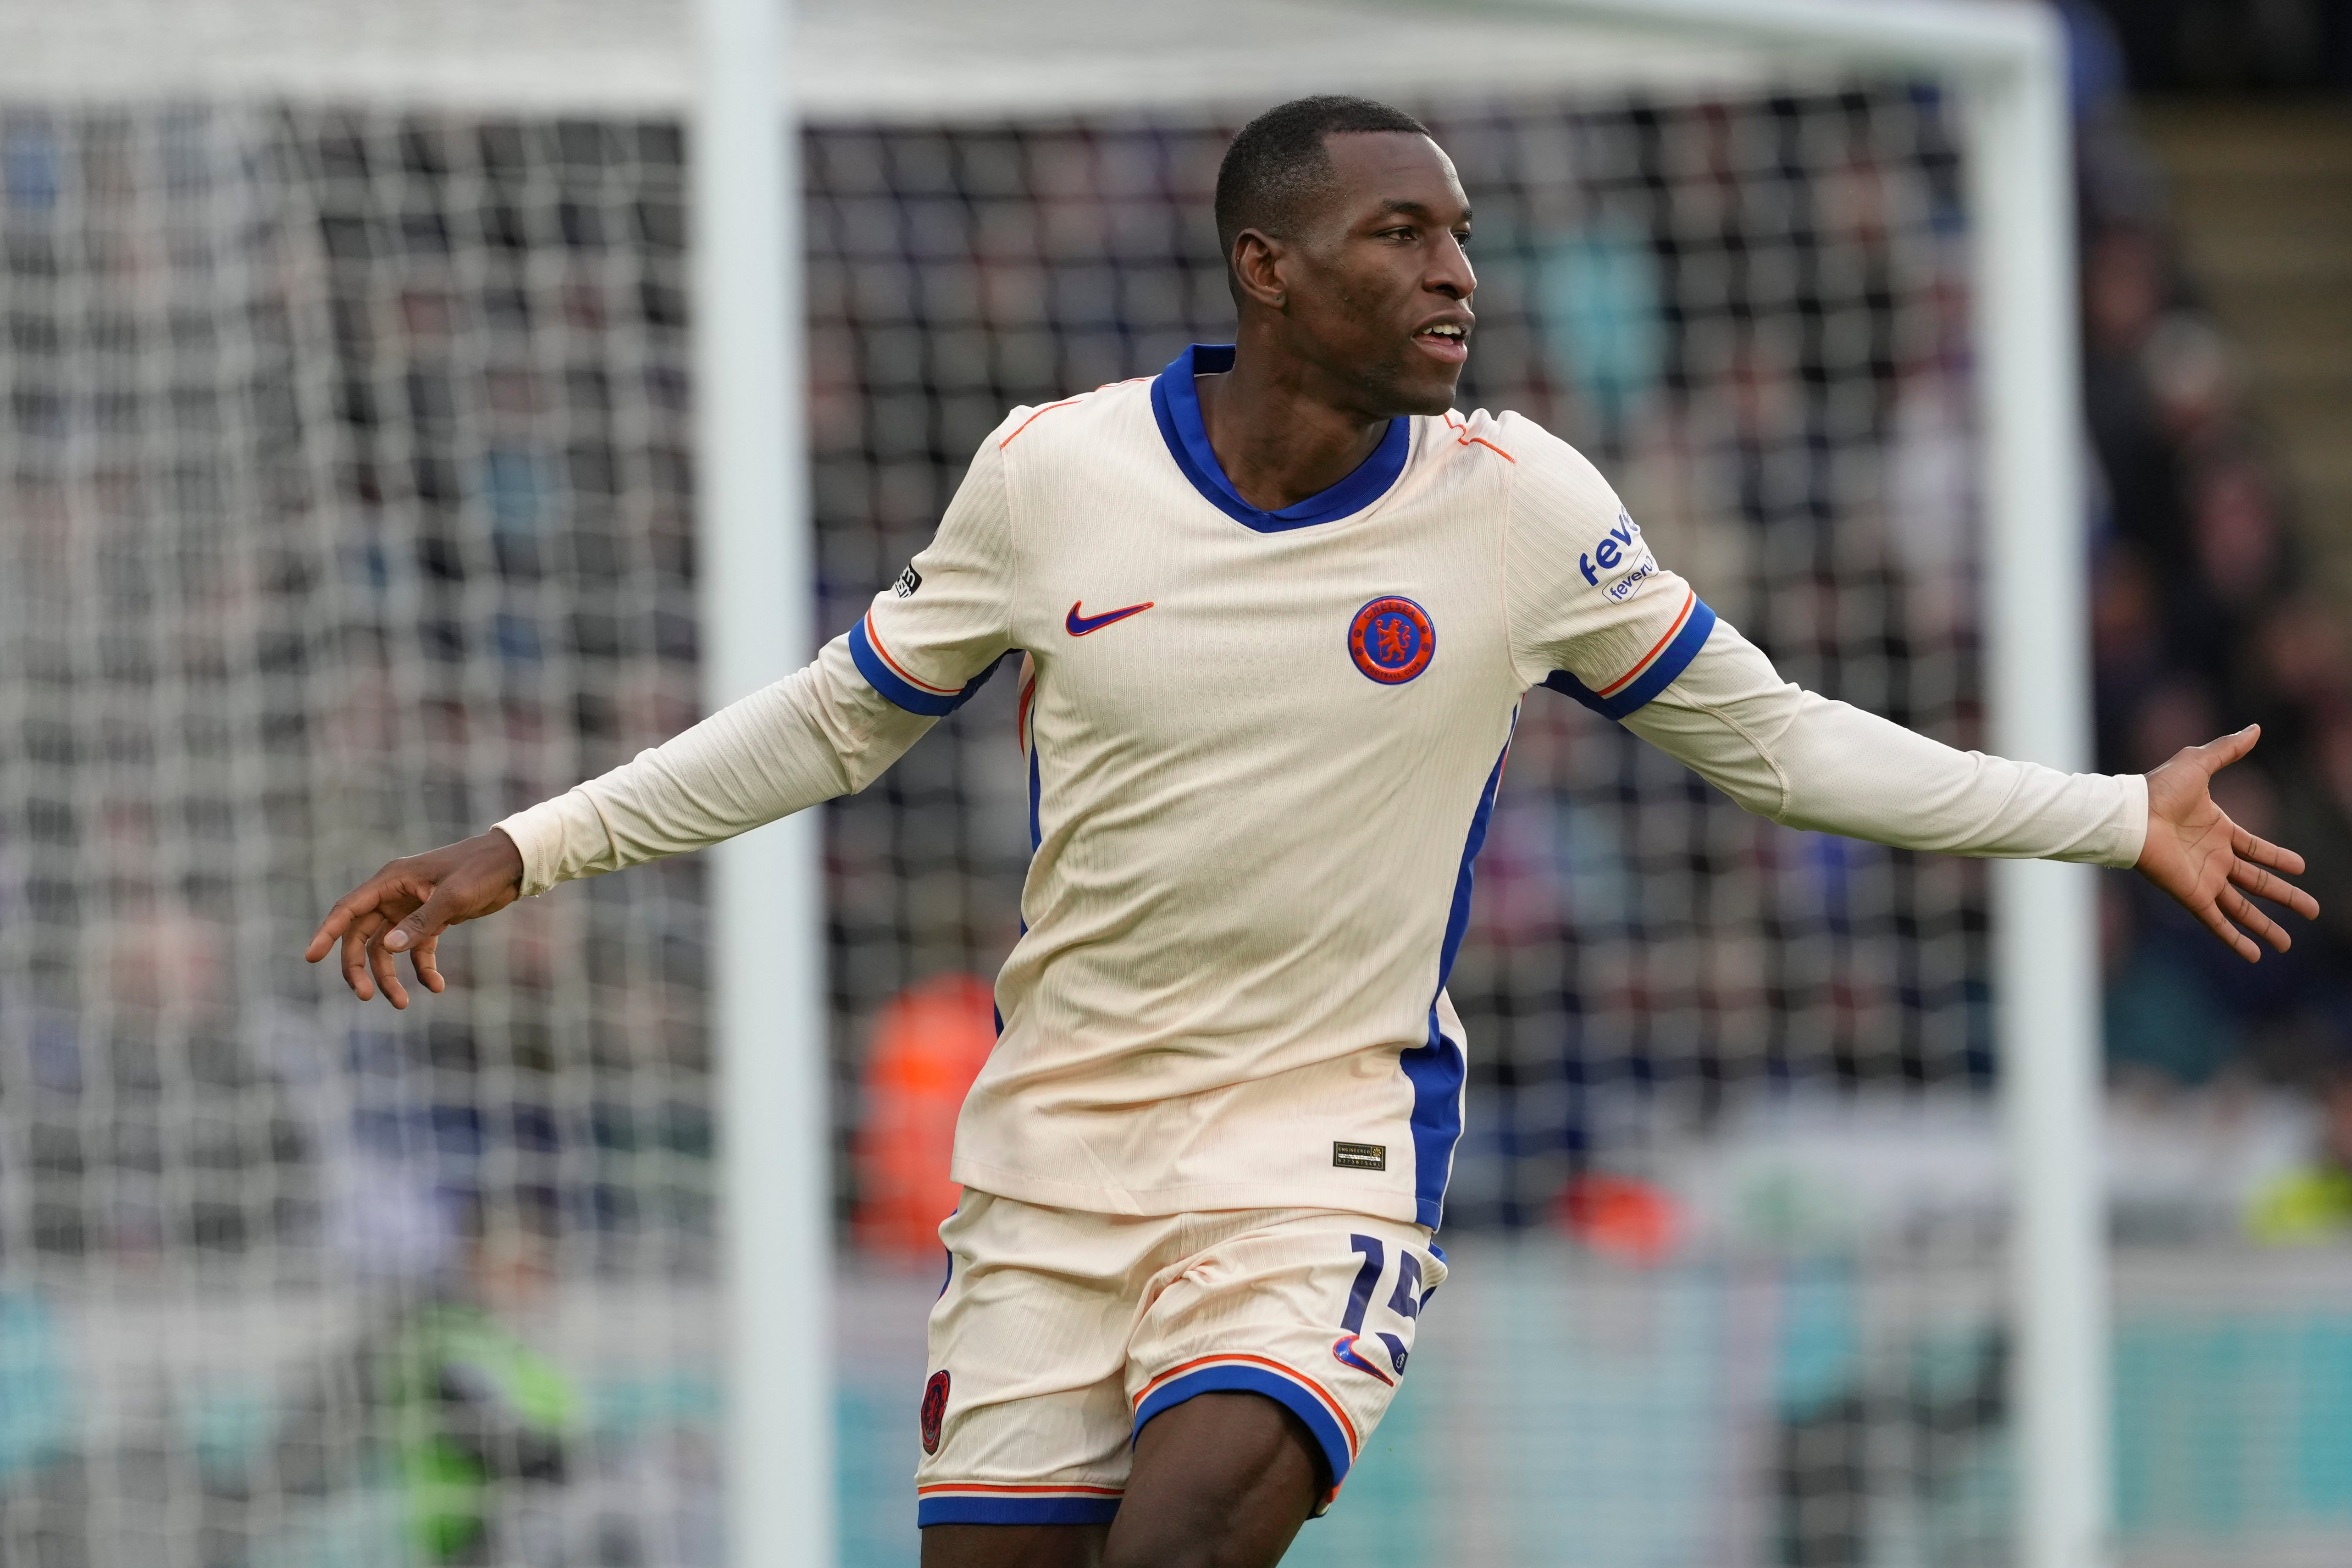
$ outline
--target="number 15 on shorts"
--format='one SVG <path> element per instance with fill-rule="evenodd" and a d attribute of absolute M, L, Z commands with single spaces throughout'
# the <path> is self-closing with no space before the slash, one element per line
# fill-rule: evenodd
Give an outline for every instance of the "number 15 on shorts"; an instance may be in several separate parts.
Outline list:
<path fill-rule="evenodd" d="M 1386 1248 L 1380 1238 L 1356 1233 L 1349 1237 L 1352 1249 L 1361 1257 L 1340 1321 L 1344 1334 L 1333 1345 L 1333 1355 L 1343 1364 L 1365 1372 L 1391 1386 L 1404 1370 L 1410 1352 L 1404 1338 L 1394 1332 L 1376 1330 L 1371 1336 L 1377 1345 L 1365 1343 L 1365 1319 L 1387 1272 Z M 1385 1301 L 1386 1310 L 1407 1321 L 1417 1320 L 1422 1308 L 1435 1294 L 1435 1286 L 1423 1290 L 1422 1261 L 1412 1250 L 1399 1247 L 1393 1289 Z"/>

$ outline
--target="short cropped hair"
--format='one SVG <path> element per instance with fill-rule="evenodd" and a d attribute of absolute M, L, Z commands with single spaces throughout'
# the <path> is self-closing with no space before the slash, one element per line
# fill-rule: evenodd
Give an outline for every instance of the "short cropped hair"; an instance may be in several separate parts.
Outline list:
<path fill-rule="evenodd" d="M 1407 113 L 1374 100 L 1342 95 L 1320 95 L 1285 102 L 1255 118 L 1236 135 L 1222 160 L 1215 188 L 1214 213 L 1220 244 L 1229 264 L 1235 240 L 1244 229 L 1255 228 L 1281 238 L 1287 237 L 1293 219 L 1329 188 L 1334 170 L 1323 140 L 1333 133 L 1400 132 L 1428 135 L 1427 127 Z"/>

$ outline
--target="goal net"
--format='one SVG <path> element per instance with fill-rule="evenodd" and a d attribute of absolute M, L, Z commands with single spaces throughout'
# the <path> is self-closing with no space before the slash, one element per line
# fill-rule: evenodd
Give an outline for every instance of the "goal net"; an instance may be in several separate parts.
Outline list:
<path fill-rule="evenodd" d="M 346 14 L 355 44 L 291 7 L 114 5 L 89 22 L 0 26 L 0 1560 L 41 1567 L 717 1563 L 722 1426 L 704 869 L 692 858 L 561 889 L 446 942 L 450 990 L 400 1013 L 358 1005 L 297 953 L 329 900 L 383 859 L 460 837 L 676 732 L 698 711 L 680 16 L 590 4 Z M 1255 25 L 1330 49 L 1307 77 L 1244 49 L 1241 11 L 1138 21 L 1129 79 L 1069 66 L 1011 103 L 922 37 L 950 13 L 905 1 L 808 20 L 803 232 L 818 626 L 832 634 L 923 544 L 977 444 L 1007 408 L 1145 374 L 1232 322 L 1208 204 L 1223 142 L 1251 111 L 1304 87 L 1373 89 L 1426 118 L 1475 199 L 1480 324 L 1462 405 L 1521 410 L 1592 454 L 1674 565 L 1796 679 L 1962 746 L 1979 743 L 1983 554 L 1962 136 L 1935 81 L 1825 73 L 1492 17 L 1410 69 L 1377 44 L 1431 17 L 1305 5 L 1269 6 Z M 1863 1565 L 2005 1561 L 2014 1494 L 2003 1387 L 2004 1154 L 1992 1118 L 1991 970 L 1980 869 L 1763 824 L 1564 697 L 1528 698 L 1451 990 L 1472 1039 L 1468 1107 L 1444 1235 L 1458 1265 L 1395 1412 L 1297 1563 Z M 1010 683 L 997 682 L 824 824 L 838 1210 L 847 1242 L 837 1363 L 843 1560 L 912 1564 L 911 1465 L 942 1163 L 936 1131 L 1017 919 L 1027 843 Z M 1041 53 L 1076 48 L 1037 16 Z"/>
<path fill-rule="evenodd" d="M 1537 1563 L 1569 1539 L 1593 1563 L 1879 1563 L 1894 1532 L 1995 1546 L 2004 1516 L 1983 1479 L 1997 1468 L 2000 1153 L 1985 1099 L 1990 1078 L 1983 879 L 1973 866 L 1771 827 L 1575 703 L 1539 689 L 1525 703 L 1451 991 L 1475 1047 L 1445 1229 L 1516 1281 L 1467 1288 L 1451 1334 L 1433 1319 L 1413 1368 L 1427 1383 L 1392 1415 L 1341 1508 L 1302 1539 L 1304 1561 Z M 1479 327 L 1461 405 L 1517 409 L 1579 442 L 1608 471 L 1661 552 L 1797 679 L 1962 745 L 1979 742 L 1966 223 L 1948 103 L 1915 83 L 1845 82 L 1700 97 L 1665 91 L 1443 93 L 1412 100 L 1459 165 L 1475 205 Z M 1225 341 L 1232 314 L 1208 207 L 1232 112 L 948 126 L 819 125 L 806 142 L 814 467 L 827 626 L 842 625 L 927 537 L 975 447 L 1008 406 L 1155 371 L 1191 341 Z M 1014 937 L 1026 848 L 1011 694 L 988 691 L 832 820 L 836 1005 L 848 1037 L 900 987 L 945 967 L 986 972 Z M 1929 1190 L 1864 1207 L 1836 1173 L 1873 1135 Z M 1923 1404 L 1908 1380 L 1928 1296 L 1947 1313 L 1938 1392 Z M 1577 1235 L 1576 1253 L 1477 1248 L 1485 1237 Z M 1752 1255 L 1802 1261 L 1726 1274 L 1675 1264 Z M 1819 1336 L 1799 1371 L 1766 1350 L 1783 1335 Z M 880 1398 L 881 1430 L 905 1449 L 895 1384 Z M 1862 1338 L 1876 1310 L 1905 1318 L 1882 1349 Z"/>

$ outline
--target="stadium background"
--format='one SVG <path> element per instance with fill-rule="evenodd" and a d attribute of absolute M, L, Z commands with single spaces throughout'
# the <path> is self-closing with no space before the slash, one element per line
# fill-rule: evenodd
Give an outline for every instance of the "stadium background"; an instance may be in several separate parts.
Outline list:
<path fill-rule="evenodd" d="M 456 942 L 453 993 L 396 1020 L 330 999 L 291 953 L 338 882 L 394 851 L 459 836 L 677 731 L 697 710 L 681 142 L 664 121 L 180 108 L 0 113 L 6 402 L 0 451 L 0 1560 L 32 1563 L 701 1563 L 715 1552 L 711 1111 L 699 867 L 690 859 L 569 890 Z M 1453 989 L 1474 1038 L 1471 1115 L 1448 1219 L 1465 1262 L 1395 1419 L 1301 1560 L 1850 1564 L 1999 1561 L 2007 1497 L 1997 1279 L 2002 1224 L 1979 871 L 1755 823 L 1581 710 L 1532 695 Z M 1964 213 L 1948 102 L 1922 86 L 1874 83 L 1714 95 L 1460 96 L 1422 103 L 1478 197 L 1482 328 L 1463 401 L 1525 410 L 1591 449 L 1673 560 L 1795 678 L 1965 745 L 1978 726 Z M 2119 1303 L 2119 1521 L 2133 1562 L 2337 1561 L 2352 1532 L 2352 1315 L 2344 1312 L 2346 967 L 2339 927 L 2248 974 L 2112 878 L 2109 1017 Z M 1008 405 L 1151 371 L 1227 319 L 1205 204 L 1226 121 L 1172 114 L 924 130 L 824 123 L 804 139 L 819 625 L 834 630 L 920 545 L 975 444 Z M 2234 353 L 2175 247 L 2164 183 L 2117 95 L 2124 66 L 2084 12 L 2078 72 L 2091 431 L 2100 462 L 2096 620 L 2102 766 L 2130 769 L 2249 715 L 2273 738 L 2231 808 L 2315 851 L 2315 891 L 2345 910 L 2352 719 L 2329 533 L 2265 442 Z M 1024 848 L 1008 682 L 999 682 L 825 826 L 842 1224 L 864 1246 L 843 1309 L 844 1523 L 852 1562 L 900 1563 L 937 1178 L 914 1156 L 986 1036 L 974 987 L 1012 940 Z M 2331 58 L 2319 47 L 2237 65 L 2242 89 Z M 2133 31 L 2146 79 L 2191 72 Z"/>

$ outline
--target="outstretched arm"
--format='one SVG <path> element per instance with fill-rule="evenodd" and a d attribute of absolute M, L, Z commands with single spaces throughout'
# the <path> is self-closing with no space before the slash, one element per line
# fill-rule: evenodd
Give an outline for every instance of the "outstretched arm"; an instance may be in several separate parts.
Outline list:
<path fill-rule="evenodd" d="M 830 643 L 809 667 L 724 709 L 673 740 L 595 780 L 499 822 L 491 833 L 389 864 L 336 903 L 305 953 L 315 963 L 341 945 L 343 979 L 363 1002 L 380 992 L 396 1008 L 409 1000 L 394 972 L 394 955 L 408 952 L 419 984 L 441 991 L 436 954 L 440 932 L 559 883 L 709 845 L 866 784 L 977 689 L 1011 645 L 1012 528 L 1002 448 L 1030 411 L 1017 408 L 982 446 L 932 541 L 892 587 L 882 591 L 851 633 Z"/>
<path fill-rule="evenodd" d="M 1972 856 L 2050 858 L 2138 868 L 2250 962 L 2261 952 L 2240 924 L 2284 952 L 2289 936 L 2247 897 L 2269 899 L 2307 918 L 2317 914 L 2316 901 L 2273 873 L 2300 873 L 2303 858 L 2236 827 L 2210 799 L 2210 778 L 2252 749 L 2255 730 L 2185 751 L 2147 776 L 2079 774 L 1948 747 L 1852 707 L 1784 682 L 1762 653 L 1721 623 L 1675 681 L 1640 710 L 1623 717 L 1626 727 L 1674 755 L 1749 810 L 1788 826 L 1841 834 L 1897 847 Z"/>
<path fill-rule="evenodd" d="M 665 744 L 589 783 L 509 818 L 485 834 L 417 856 L 392 861 L 338 901 L 311 939 L 304 956 L 315 963 L 341 946 L 342 978 L 361 1001 L 380 994 L 397 1009 L 409 1000 L 395 971 L 396 954 L 408 952 L 417 982 L 436 994 L 446 984 L 437 969 L 437 939 L 449 926 L 492 914 L 520 897 L 569 880 L 707 846 L 832 797 L 863 789 L 937 721 L 905 710 L 881 697 L 858 672 L 845 638 L 839 638 L 804 669 L 725 709 Z"/>
<path fill-rule="evenodd" d="M 2284 952 L 2288 937 L 2249 897 L 2267 899 L 2310 918 L 2317 903 L 2273 873 L 2300 873 L 2302 858 L 2243 832 L 2213 805 L 2207 786 L 2213 773 L 2252 749 L 2254 731 L 2185 751 L 2148 776 L 2079 774 L 1948 747 L 1852 707 L 1799 689 L 1654 556 L 1642 529 L 1588 461 L 1538 426 L 1506 414 L 1496 427 L 1511 459 L 1505 596 L 1515 658 L 1523 679 L 1556 688 L 1666 751 L 1751 811 L 1780 823 L 1906 847 L 1970 856 L 2049 858 L 2139 868 L 2250 962 L 2261 953 L 2247 930 Z"/>

